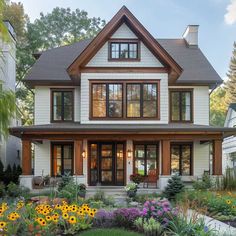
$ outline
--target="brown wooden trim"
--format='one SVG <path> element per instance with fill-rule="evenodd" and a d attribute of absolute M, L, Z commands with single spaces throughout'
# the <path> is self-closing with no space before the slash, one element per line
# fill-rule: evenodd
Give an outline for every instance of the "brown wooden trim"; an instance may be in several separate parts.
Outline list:
<path fill-rule="evenodd" d="M 171 156 L 171 150 L 172 146 L 173 146 L 177 145 L 175 146 L 189 145 L 190 147 L 190 175 L 188 176 L 193 176 L 194 174 L 194 155 L 193 157 L 194 151 L 194 143 L 192 142 L 174 141 L 176 142 L 171 142 L 170 145 L 170 158 Z M 183 157 L 180 157 L 180 161 L 181 163 L 181 158 Z M 171 162 L 170 164 L 170 170 L 171 168 Z"/>
<path fill-rule="evenodd" d="M 222 140 L 213 140 L 213 175 L 222 175 Z"/>
<path fill-rule="evenodd" d="M 169 140 L 162 140 L 162 175 L 170 175 L 171 173 L 171 163 L 170 142 Z"/>
<path fill-rule="evenodd" d="M 176 123 L 193 123 L 194 121 L 194 104 L 193 100 L 194 94 L 194 89 L 192 88 L 170 88 L 169 91 L 169 122 Z M 190 103 L 191 107 L 190 114 L 190 120 L 186 121 L 185 120 L 181 120 L 181 117 L 180 120 L 172 120 L 172 104 L 171 93 L 174 92 L 180 92 L 181 95 L 181 92 L 190 92 Z M 180 106 L 180 118 L 181 116 L 181 104 Z M 180 100 L 181 102 L 181 97 Z"/>
<path fill-rule="evenodd" d="M 168 68 L 164 67 L 85 67 L 81 68 L 81 73 L 168 73 Z"/>
<path fill-rule="evenodd" d="M 90 96 L 89 101 L 89 119 L 92 120 L 160 120 L 160 79 L 154 80 L 129 80 L 119 79 L 119 81 L 118 82 L 111 80 L 89 80 L 89 92 Z M 157 86 L 157 116 L 155 117 L 127 117 L 127 84 L 142 84 L 140 85 L 147 84 L 156 84 Z M 122 117 L 117 117 L 111 118 L 113 117 L 108 117 L 108 114 L 106 114 L 106 117 L 93 117 L 92 114 L 93 114 L 92 107 L 93 107 L 92 100 L 92 85 L 94 84 L 122 84 L 122 99 L 123 97 L 122 104 Z M 143 97 L 141 97 L 140 104 L 144 103 L 143 102 Z M 108 95 L 109 94 L 105 95 L 108 96 Z"/>
<path fill-rule="evenodd" d="M 123 39 L 119 38 L 121 39 L 112 39 L 108 40 L 108 61 L 125 61 L 123 62 L 128 61 L 126 62 L 133 61 L 140 61 L 141 59 L 141 48 L 140 44 L 141 44 L 139 39 Z M 137 58 L 112 58 L 111 55 L 111 43 L 136 43 L 137 45 Z"/>
<path fill-rule="evenodd" d="M 127 25 L 142 41 L 164 65 L 169 65 L 175 73 L 175 80 L 182 73 L 182 69 L 177 63 L 167 52 L 156 40 L 144 27 L 134 16 L 124 5 L 118 12 L 108 23 L 77 58 L 74 61 L 68 68 L 69 74 L 78 74 L 79 68 L 85 66 L 88 62 L 97 52 L 105 43 L 118 28 L 124 23 L 128 24 Z"/>
<path fill-rule="evenodd" d="M 75 99 L 74 92 L 75 94 L 74 88 L 50 88 L 50 122 L 53 123 L 69 123 L 74 121 L 74 114 L 75 112 L 74 113 L 75 108 L 74 103 L 75 105 Z M 53 92 L 68 92 L 66 91 L 71 92 L 72 92 L 72 120 L 54 120 L 53 117 Z"/>
<path fill-rule="evenodd" d="M 22 140 L 22 175 L 32 175 L 32 167 L 31 150 L 31 141 L 29 140 Z"/>
<path fill-rule="evenodd" d="M 82 155 L 83 149 L 83 144 L 82 140 L 75 140 L 74 143 L 74 166 L 75 166 L 74 170 L 74 174 L 77 175 L 83 175 L 83 159 Z"/>

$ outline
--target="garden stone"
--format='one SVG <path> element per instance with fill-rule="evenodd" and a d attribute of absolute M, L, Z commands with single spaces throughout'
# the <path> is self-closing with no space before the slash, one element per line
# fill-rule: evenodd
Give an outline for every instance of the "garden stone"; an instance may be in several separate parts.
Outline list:
<path fill-rule="evenodd" d="M 30 199 L 31 201 L 36 203 L 41 204 L 49 203 L 49 197 L 45 196 L 35 196 L 37 197 L 33 197 Z"/>

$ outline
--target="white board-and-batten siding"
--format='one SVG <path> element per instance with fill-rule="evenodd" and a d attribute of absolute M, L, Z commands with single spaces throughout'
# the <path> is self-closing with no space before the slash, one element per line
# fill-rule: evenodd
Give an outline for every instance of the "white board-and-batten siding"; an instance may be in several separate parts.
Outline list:
<path fill-rule="evenodd" d="M 50 87 L 46 86 L 39 86 L 35 87 L 35 125 L 46 124 L 52 123 L 51 122 L 51 95 L 51 89 Z M 80 101 L 80 88 L 79 86 L 75 87 L 55 87 L 55 86 L 51 88 L 57 88 L 57 89 L 64 88 L 70 88 L 74 89 L 74 120 L 76 121 L 80 121 L 80 106 L 81 108 Z"/>

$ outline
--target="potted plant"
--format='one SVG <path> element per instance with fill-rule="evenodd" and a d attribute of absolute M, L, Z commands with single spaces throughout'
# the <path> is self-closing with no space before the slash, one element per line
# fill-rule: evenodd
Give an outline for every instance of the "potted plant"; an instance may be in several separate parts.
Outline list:
<path fill-rule="evenodd" d="M 130 175 L 130 180 L 132 181 L 138 185 L 143 181 L 143 176 L 140 174 L 137 173 Z"/>
<path fill-rule="evenodd" d="M 86 192 L 86 185 L 84 184 L 79 184 L 78 187 L 78 195 L 83 198 L 85 198 Z"/>
<path fill-rule="evenodd" d="M 127 192 L 127 196 L 131 198 L 134 197 L 135 197 L 137 190 L 137 184 L 133 182 L 128 184 L 127 184 L 125 188 L 126 192 Z"/>

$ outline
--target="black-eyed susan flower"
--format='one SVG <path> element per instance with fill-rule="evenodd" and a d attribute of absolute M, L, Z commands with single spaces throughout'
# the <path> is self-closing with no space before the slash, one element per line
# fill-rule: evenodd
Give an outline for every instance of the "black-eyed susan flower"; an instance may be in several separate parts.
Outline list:
<path fill-rule="evenodd" d="M 232 202 L 232 201 L 228 199 L 227 201 L 226 199 L 226 202 L 229 206 Z"/>
<path fill-rule="evenodd" d="M 69 218 L 69 214 L 67 213 L 63 213 L 62 216 L 63 219 L 68 219 Z"/>
<path fill-rule="evenodd" d="M 0 223 L 0 229 L 2 229 L 6 227 L 6 222 L 2 221 Z"/>
<path fill-rule="evenodd" d="M 70 216 L 69 220 L 67 221 L 71 224 L 75 224 L 77 221 L 76 222 L 76 217 L 74 216 Z"/>
<path fill-rule="evenodd" d="M 52 217 L 48 215 L 47 214 L 46 219 L 47 221 L 51 221 L 52 219 Z"/>

